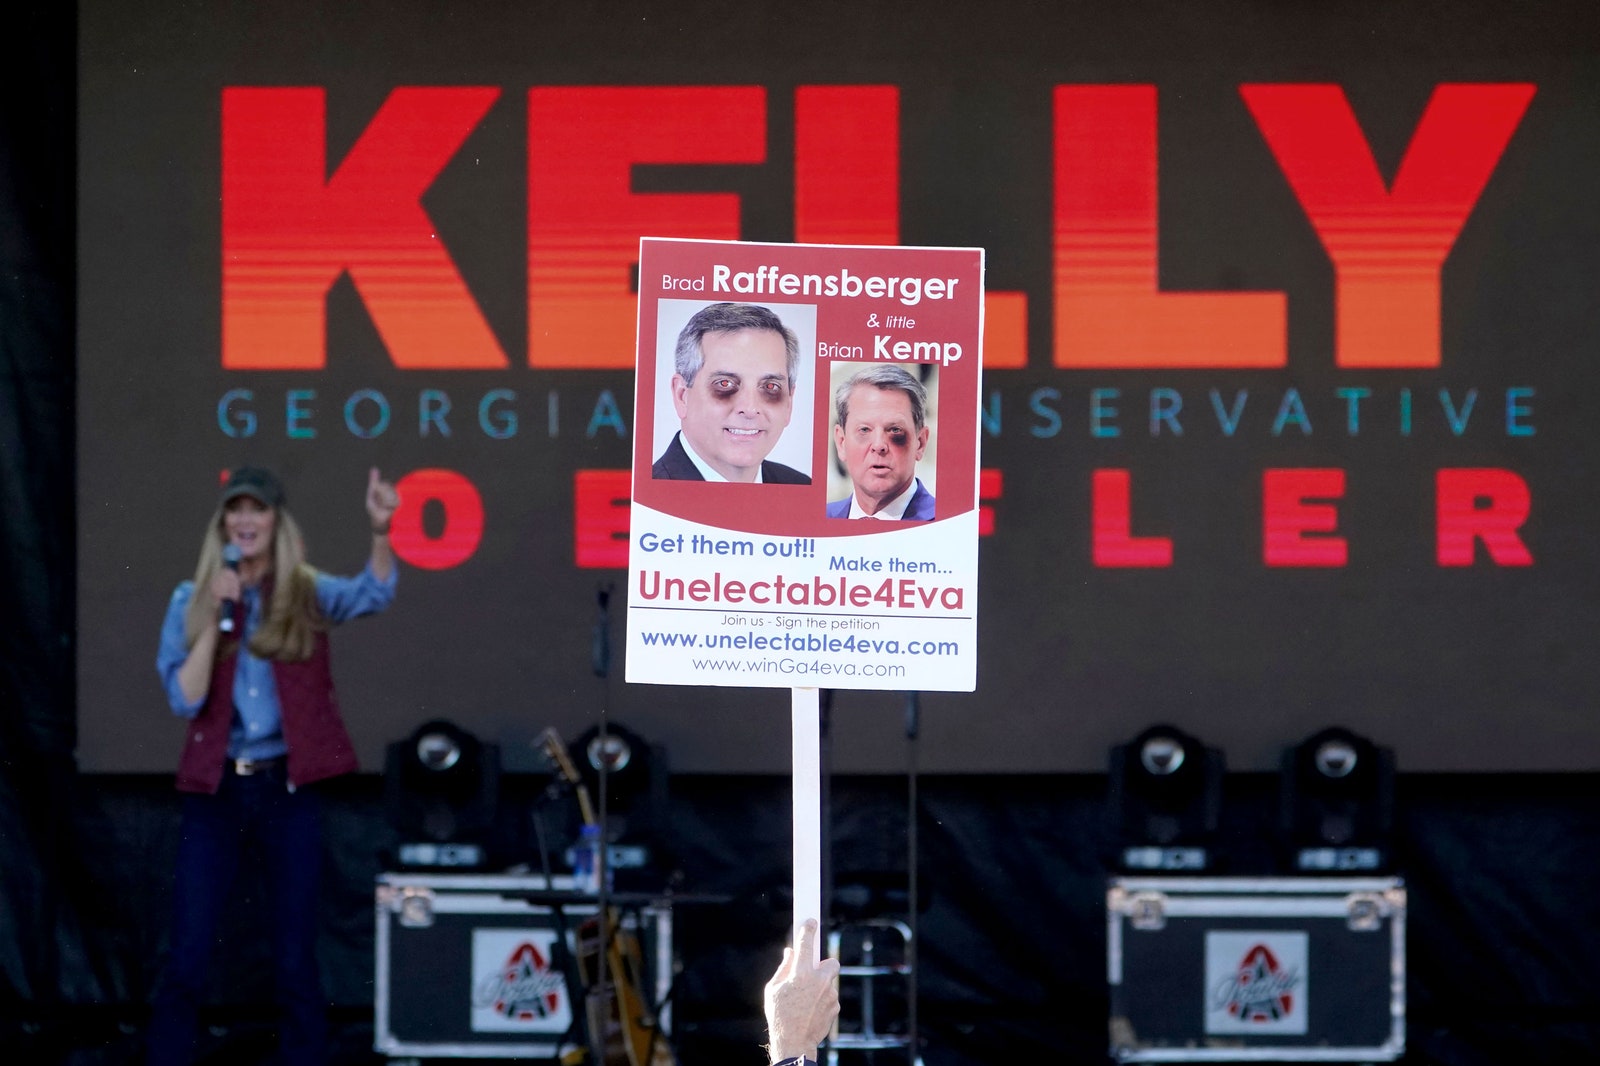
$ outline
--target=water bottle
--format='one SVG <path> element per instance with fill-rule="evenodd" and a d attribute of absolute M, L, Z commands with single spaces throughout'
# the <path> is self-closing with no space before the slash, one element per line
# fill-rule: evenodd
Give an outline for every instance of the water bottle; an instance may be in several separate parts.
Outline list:
<path fill-rule="evenodd" d="M 600 828 L 596 825 L 584 825 L 581 830 L 579 840 L 574 848 L 573 856 L 575 889 L 579 892 L 591 894 L 599 894 L 599 861 L 598 850 L 601 845 Z"/>

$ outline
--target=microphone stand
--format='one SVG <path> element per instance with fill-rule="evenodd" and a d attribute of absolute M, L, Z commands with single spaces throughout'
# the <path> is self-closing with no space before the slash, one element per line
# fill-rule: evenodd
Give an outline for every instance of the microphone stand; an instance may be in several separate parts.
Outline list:
<path fill-rule="evenodd" d="M 596 749 L 601 757 L 591 762 L 598 774 L 598 839 L 594 861 L 597 881 L 596 918 L 598 936 L 597 985 L 603 996 L 615 996 L 608 971 L 609 957 L 609 894 L 607 882 L 609 870 L 608 818 L 609 768 L 608 719 L 610 655 L 609 601 L 613 587 L 610 582 L 602 582 L 597 589 L 597 613 L 592 636 L 591 654 L 593 674 L 601 680 L 601 697 Z M 610 1021 L 608 1010 L 606 1017 L 596 1020 L 591 1015 L 591 1050 L 595 1063 L 604 1063 L 606 1046 L 604 1028 Z"/>
<path fill-rule="evenodd" d="M 560 775 L 556 775 L 536 802 L 532 817 L 532 821 L 546 893 L 554 893 L 553 873 L 544 817 L 548 805 L 560 798 L 565 791 Z M 560 968 L 570 990 L 583 987 L 582 976 L 575 957 L 568 947 L 569 928 L 563 903 L 553 898 L 549 903 L 556 934 L 552 947 L 552 963 Z M 582 1012 L 573 1010 L 571 1024 L 562 1039 L 570 1041 L 581 1023 L 587 1029 Z"/>

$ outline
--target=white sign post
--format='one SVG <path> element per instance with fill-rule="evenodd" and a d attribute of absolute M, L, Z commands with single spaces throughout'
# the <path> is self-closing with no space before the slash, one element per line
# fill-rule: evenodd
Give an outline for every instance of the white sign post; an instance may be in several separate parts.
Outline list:
<path fill-rule="evenodd" d="M 820 709 L 819 690 L 815 688 L 797 688 L 792 690 L 793 902 L 793 944 L 800 944 L 800 927 L 808 917 L 823 921 L 821 891 L 821 820 Z M 816 939 L 817 950 L 812 962 L 820 961 L 821 936 Z"/>

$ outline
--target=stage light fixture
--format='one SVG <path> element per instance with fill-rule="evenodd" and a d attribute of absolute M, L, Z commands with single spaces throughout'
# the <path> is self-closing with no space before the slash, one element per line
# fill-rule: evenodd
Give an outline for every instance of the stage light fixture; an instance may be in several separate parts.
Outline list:
<path fill-rule="evenodd" d="M 1335 727 L 1320 731 L 1284 753 L 1281 783 L 1280 828 L 1291 869 L 1303 874 L 1376 872 L 1388 869 L 1392 849 L 1394 770 L 1393 751 L 1347 729 Z"/>
<path fill-rule="evenodd" d="M 484 742 L 452 722 L 437 718 L 418 727 L 407 739 L 391 743 L 386 750 L 385 775 L 385 808 L 400 837 L 397 859 L 399 868 L 485 868 L 488 861 L 488 844 L 498 812 L 500 765 L 498 746 Z"/>
<path fill-rule="evenodd" d="M 591 768 L 597 772 L 604 769 L 609 775 L 625 771 L 632 758 L 632 745 L 624 735 L 609 731 L 603 737 L 597 732 L 585 747 L 586 760 Z"/>
<path fill-rule="evenodd" d="M 1155 735 L 1144 741 L 1140 746 L 1140 762 L 1144 769 L 1153 776 L 1164 777 L 1178 772 L 1184 763 L 1185 751 L 1181 742 L 1172 736 Z"/>
<path fill-rule="evenodd" d="M 1126 870 L 1203 871 L 1214 867 L 1213 846 L 1220 814 L 1221 782 L 1225 764 L 1222 753 L 1171 725 L 1158 725 L 1147 729 L 1129 742 L 1110 749 L 1111 807 L 1116 819 L 1119 842 L 1117 865 Z"/>
<path fill-rule="evenodd" d="M 417 739 L 416 750 L 418 762 L 426 769 L 433 772 L 445 772 L 453 768 L 460 760 L 461 748 L 455 737 L 448 733 L 440 731 L 429 731 Z"/>
<path fill-rule="evenodd" d="M 609 722 L 603 734 L 598 726 L 588 728 L 567 746 L 569 754 L 597 808 L 603 790 L 606 801 L 606 822 L 604 836 L 609 845 L 607 854 L 619 888 L 659 889 L 658 853 L 671 827 L 668 806 L 668 772 L 666 752 L 623 725 Z"/>

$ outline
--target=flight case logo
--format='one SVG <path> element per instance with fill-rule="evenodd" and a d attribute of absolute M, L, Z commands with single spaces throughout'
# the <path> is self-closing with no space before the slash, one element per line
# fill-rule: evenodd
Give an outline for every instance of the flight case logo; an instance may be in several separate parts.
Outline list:
<path fill-rule="evenodd" d="M 565 977 L 553 964 L 554 930 L 473 930 L 472 989 L 472 1031 L 521 1032 L 562 1035 L 572 1026 L 572 1016 Z"/>
<path fill-rule="evenodd" d="M 1206 937 L 1206 984 L 1205 1031 L 1210 1034 L 1270 1033 L 1275 1034 L 1306 1034 L 1308 1009 L 1307 935 L 1302 932 L 1209 932 Z"/>

